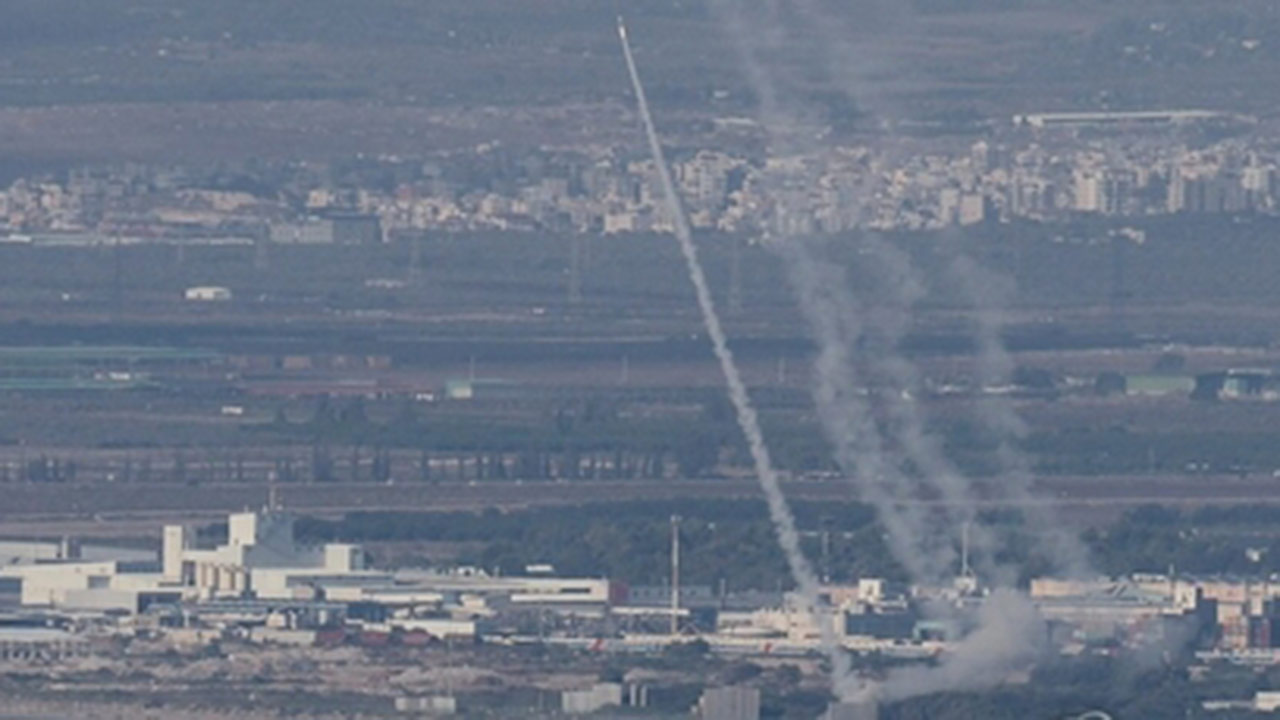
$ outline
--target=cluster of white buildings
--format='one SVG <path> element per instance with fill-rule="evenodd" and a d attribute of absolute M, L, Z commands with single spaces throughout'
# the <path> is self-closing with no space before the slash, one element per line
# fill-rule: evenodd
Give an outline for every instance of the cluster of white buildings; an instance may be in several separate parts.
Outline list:
<path fill-rule="evenodd" d="M 311 645 L 326 631 L 357 628 L 373 642 L 384 642 L 391 633 L 411 634 L 423 638 L 478 638 L 489 618 L 513 609 L 531 608 L 600 617 L 619 590 L 607 580 L 546 577 L 493 577 L 479 571 L 383 571 L 367 568 L 362 546 L 337 542 L 308 547 L 295 541 L 293 515 L 270 508 L 230 515 L 225 542 L 197 548 L 192 532 L 184 526 L 165 526 L 160 555 L 143 550 L 47 542 L 0 542 L 0 602 L 15 611 L 59 613 L 79 617 L 120 618 L 159 617 L 182 626 L 171 631 L 196 642 L 214 637 L 206 628 L 256 625 L 292 633 L 270 633 L 272 640 Z"/>
<path fill-rule="evenodd" d="M 874 578 L 821 588 L 826 611 L 816 612 L 796 596 L 735 603 L 709 592 L 681 592 L 674 602 L 669 589 L 635 590 L 603 578 L 562 578 L 540 568 L 525 576 L 498 577 L 478 570 L 384 570 L 367 567 L 364 548 L 347 542 L 306 546 L 295 540 L 293 516 L 276 507 L 230 515 L 225 540 L 199 548 L 189 528 L 165 526 L 159 556 L 152 551 L 57 542 L 0 542 L 0 654 L 9 659 L 35 653 L 74 654 L 84 651 L 78 638 L 39 623 L 36 628 L 13 629 L 5 617 L 96 618 L 96 628 L 114 621 L 118 631 L 146 622 L 188 642 L 210 642 L 231 630 L 260 641 L 306 645 L 343 642 L 419 644 L 434 639 L 488 639 L 506 642 L 542 642 L 609 652 L 652 652 L 697 636 L 718 653 L 761 656 L 808 655 L 818 650 L 824 638 L 836 637 L 849 651 L 923 659 L 946 653 L 949 642 L 965 635 L 973 613 L 987 597 L 970 576 L 942 588 L 906 587 Z M 1121 644 L 1141 645 L 1172 636 L 1193 640 L 1211 657 L 1251 663 L 1280 664 L 1280 580 L 1136 575 L 1122 580 L 1041 578 L 1032 581 L 1028 596 L 1046 621 L 1051 640 L 1068 651 L 1088 652 Z M 534 633 L 519 624 L 530 617 L 566 620 Z M 939 616 L 923 609 L 948 606 L 956 612 Z"/>
<path fill-rule="evenodd" d="M 281 511 L 244 512 L 230 516 L 227 542 L 208 549 L 194 548 L 190 531 L 182 526 L 165 526 L 159 562 L 148 552 L 128 549 L 96 548 L 90 553 L 72 543 L 0 543 L 0 576 L 18 596 L 22 606 L 78 610 L 144 612 L 150 605 L 249 596 L 278 599 L 315 598 L 326 582 L 354 585 L 390 581 L 390 576 L 365 570 L 363 550 L 357 545 L 331 544 L 313 548 L 300 547 L 294 541 L 292 516 Z"/>
<path fill-rule="evenodd" d="M 707 149 L 676 157 L 672 165 L 694 227 L 734 232 L 785 234 L 834 233 L 856 228 L 932 229 L 1019 218 L 1054 220 L 1085 214 L 1135 216 L 1180 213 L 1276 212 L 1278 202 L 1276 172 L 1280 151 L 1255 134 L 1202 147 L 1182 143 L 1168 128 L 1221 120 L 1215 112 L 1033 114 L 1016 119 L 1023 129 L 974 143 L 901 139 L 882 145 L 839 146 L 760 159 Z M 392 190 L 363 187 L 329 188 L 320 174 L 302 171 L 272 198 L 243 191 L 200 188 L 199 179 L 174 170 L 141 168 L 73 172 L 64 180 L 20 180 L 0 192 L 0 232 L 70 238 L 261 240 L 295 244 L 348 243 L 390 238 L 397 233 L 521 230 L 607 234 L 668 231 L 673 227 L 651 159 L 631 159 L 608 147 L 492 159 L 493 154 L 506 151 L 483 146 L 466 157 L 423 162 Z M 520 168 L 485 183 L 483 170 L 450 173 L 449 166 L 473 161 L 480 167 Z M 1118 125 L 1138 132 L 1082 133 Z M 385 163 L 403 168 L 403 158 L 388 158 Z"/>
<path fill-rule="evenodd" d="M 1045 140 L 1016 144 L 979 141 L 966 148 L 888 154 L 867 146 L 832 148 L 810 154 L 771 157 L 762 161 L 704 150 L 672 163 L 692 226 L 699 229 L 776 235 L 828 234 L 857 229 L 932 229 L 1018 219 L 1052 221 L 1083 215 L 1144 216 L 1186 212 L 1201 213 L 1273 212 L 1277 210 L 1277 154 L 1258 152 L 1245 143 L 1226 142 L 1203 149 L 1113 140 L 1061 144 Z M 378 215 L 387 231 L 426 231 L 551 229 L 596 234 L 670 231 L 674 224 L 664 204 L 651 161 L 622 162 L 610 156 L 600 160 L 576 182 L 560 177 L 537 180 L 508 196 L 497 193 L 426 195 L 407 187 L 393 197 L 369 196 L 363 211 Z"/>

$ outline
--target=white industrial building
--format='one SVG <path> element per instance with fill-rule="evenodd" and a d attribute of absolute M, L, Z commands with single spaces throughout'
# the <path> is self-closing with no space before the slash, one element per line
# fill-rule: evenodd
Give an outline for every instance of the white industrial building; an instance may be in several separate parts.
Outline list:
<path fill-rule="evenodd" d="M 81 543 L 70 537 L 55 541 L 0 541 L 0 567 L 16 565 L 26 565 L 68 560 L 117 561 L 133 563 L 156 563 L 156 554 L 149 550 L 98 544 Z"/>
<path fill-rule="evenodd" d="M 318 547 L 301 547 L 294 540 L 292 515 L 271 509 L 230 515 L 227 543 L 210 549 L 192 548 L 188 530 L 181 526 L 164 527 L 160 564 L 141 562 L 134 552 L 123 558 L 89 560 L 63 548 L 53 549 L 42 543 L 8 544 L 0 548 L 0 579 L 19 584 L 17 592 L 22 605 L 67 609 L 124 610 L 138 613 L 153 603 L 250 597 L 280 599 L 322 599 L 327 586 L 348 588 L 369 585 L 391 585 L 391 575 L 364 570 L 364 550 L 356 545 L 330 544 Z"/>
<path fill-rule="evenodd" d="M 70 539 L 54 542 L 34 541 L 20 542 L 10 541 L 0 542 L 0 601 L 27 606 L 58 607 L 73 609 L 97 609 L 105 602 L 107 607 L 137 611 L 150 602 L 176 599 L 180 593 L 175 589 L 161 589 L 156 584 L 158 565 L 153 551 L 97 545 L 82 545 Z"/>
<path fill-rule="evenodd" d="M 16 602 L 24 606 L 67 610 L 143 612 L 153 605 L 189 605 L 216 613 L 221 605 L 270 604 L 274 606 L 373 605 L 383 608 L 383 619 L 374 622 L 380 629 L 427 633 L 434 637 L 476 637 L 479 623 L 506 608 L 537 607 L 565 614 L 598 617 L 605 615 L 622 589 L 602 578 L 496 577 L 477 570 L 381 572 L 366 567 L 363 547 L 339 542 L 308 547 L 295 540 L 293 515 L 275 508 L 229 515 L 226 541 L 213 547 L 195 547 L 192 531 L 178 524 L 163 528 L 160 557 L 153 552 L 95 547 L 80 548 L 73 543 L 0 543 L 0 601 Z"/>
<path fill-rule="evenodd" d="M 621 588 L 607 579 L 595 578 L 574 578 L 511 576 L 494 576 L 478 571 L 445 573 L 429 571 L 411 570 L 396 573 L 395 578 L 399 584 L 444 594 L 468 595 L 479 598 L 499 597 L 515 606 L 538 606 L 583 614 L 603 614 L 615 600 L 621 599 Z"/>
<path fill-rule="evenodd" d="M 567 715 L 586 715 L 595 713 L 605 708 L 622 706 L 623 697 L 623 688 L 621 684 L 601 682 L 585 690 L 572 690 L 564 691 L 561 696 L 562 712 Z"/>
<path fill-rule="evenodd" d="M 392 578 L 387 574 L 365 570 L 363 549 L 358 545 L 332 544 L 316 547 L 300 547 L 294 537 L 294 517 L 289 513 L 269 509 L 264 511 L 233 514 L 229 518 L 227 543 L 210 549 L 191 548 L 188 530 L 181 526 L 166 526 L 163 532 L 163 582 L 186 588 L 198 599 L 249 597 L 277 599 L 322 599 L 327 585 L 345 587 L 388 584 Z"/>

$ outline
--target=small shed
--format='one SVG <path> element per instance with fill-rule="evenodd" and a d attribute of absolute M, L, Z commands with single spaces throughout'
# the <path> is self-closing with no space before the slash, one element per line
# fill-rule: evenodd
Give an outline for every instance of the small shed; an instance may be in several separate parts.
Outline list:
<path fill-rule="evenodd" d="M 218 286 L 198 286 L 185 289 L 184 300 L 196 302 L 224 302 L 232 300 L 232 293 L 229 288 Z"/>

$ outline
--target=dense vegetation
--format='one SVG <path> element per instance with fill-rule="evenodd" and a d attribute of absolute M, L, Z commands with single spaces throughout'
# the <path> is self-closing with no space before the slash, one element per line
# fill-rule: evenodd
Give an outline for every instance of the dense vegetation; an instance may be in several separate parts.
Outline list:
<path fill-rule="evenodd" d="M 1085 532 L 1085 539 L 1091 547 L 1099 569 L 1110 574 L 1133 572 L 1163 572 L 1173 569 L 1181 573 L 1207 574 L 1272 575 L 1280 571 L 1280 508 L 1262 505 L 1241 505 L 1230 507 L 1210 507 L 1184 512 L 1165 507 L 1151 506 L 1134 510 L 1113 527 Z"/>
<path fill-rule="evenodd" d="M 302 537 L 319 540 L 394 541 L 427 540 L 474 544 L 479 547 L 464 558 L 481 567 L 509 574 L 520 574 L 528 564 L 550 563 L 561 573 L 583 576 L 606 576 L 635 584 L 660 584 L 668 578 L 671 516 L 679 514 L 682 542 L 682 573 L 688 582 L 709 585 L 725 582 L 729 589 L 777 589 L 791 584 L 763 502 L 718 500 L 595 505 L 505 513 L 491 510 L 481 514 L 353 513 L 338 521 L 307 519 L 298 525 Z M 838 504 L 797 503 L 796 508 L 806 550 L 818 567 L 834 579 L 898 575 L 900 571 L 890 558 L 869 508 L 852 503 Z"/>
<path fill-rule="evenodd" d="M 716 585 L 723 580 L 733 589 L 789 587 L 790 580 L 762 501 L 700 500 L 675 502 L 640 502 L 503 512 L 492 510 L 481 513 L 350 513 L 338 520 L 303 518 L 298 529 L 306 540 L 412 543 L 424 541 L 456 543 L 465 548 L 462 560 L 497 572 L 520 574 L 528 564 L 549 563 L 566 574 L 609 577 L 637 584 L 661 584 L 669 571 L 670 516 L 680 515 L 685 578 L 691 583 Z M 1090 529 L 1081 534 L 1100 573 L 1112 576 L 1173 570 L 1194 574 L 1272 575 L 1280 570 L 1280 507 L 1260 506 L 1209 507 L 1186 513 L 1157 505 L 1134 509 L 1110 527 Z M 794 506 L 805 550 L 819 572 L 837 582 L 868 576 L 902 577 L 902 569 L 889 554 L 871 508 L 855 503 L 798 502 Z M 1028 553 L 1028 529 L 1019 513 L 1005 512 L 984 514 L 983 521 L 995 531 L 1001 562 L 1021 567 L 1023 580 L 1045 570 L 1044 560 Z"/>
<path fill-rule="evenodd" d="M 789 587 L 792 582 L 762 501 L 702 500 L 673 502 L 642 502 L 505 512 L 425 514 L 421 513 L 349 513 L 342 520 L 303 519 L 298 528 L 304 538 L 318 541 L 403 542 L 424 541 L 459 543 L 466 548 L 462 560 L 493 571 L 519 575 L 527 565 L 549 563 L 563 574 L 605 576 L 634 584 L 661 584 L 669 576 L 670 516 L 680 515 L 684 577 L 688 582 L 737 589 L 772 590 Z M 902 569 L 887 551 L 882 530 L 869 507 L 855 503 L 820 503 L 804 501 L 793 504 L 805 551 L 819 573 L 837 583 L 861 577 L 903 578 Z M 1044 561 L 1029 555 L 1021 517 L 1013 512 L 985 515 L 984 520 L 993 526 L 1000 546 L 1000 561 L 1035 573 Z"/>

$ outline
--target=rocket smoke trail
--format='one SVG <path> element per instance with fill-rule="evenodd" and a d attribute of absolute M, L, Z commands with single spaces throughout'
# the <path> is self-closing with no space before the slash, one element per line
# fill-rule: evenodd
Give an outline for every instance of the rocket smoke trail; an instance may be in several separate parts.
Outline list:
<path fill-rule="evenodd" d="M 953 559 L 947 546 L 939 545 L 921 506 L 911 502 L 921 484 L 903 473 L 887 458 L 880 434 L 866 401 L 857 392 L 856 371 L 852 350 L 861 333 L 861 326 L 846 288 L 847 280 L 839 268 L 820 262 L 796 243 L 778 247 L 786 259 L 791 282 L 797 289 L 801 307 L 820 347 L 815 363 L 815 406 L 837 463 L 855 482 L 861 499 L 873 506 L 886 533 L 890 550 L 915 582 L 938 582 Z"/>
<path fill-rule="evenodd" d="M 1057 572 L 1076 577 L 1091 575 L 1087 551 L 1081 542 L 1061 524 L 1051 511 L 1035 501 L 1030 462 L 1017 445 L 1025 436 L 1027 428 L 1010 401 L 1002 396 L 985 394 L 978 406 L 977 418 L 998 441 L 997 458 L 1000 466 L 999 487 L 1001 497 L 1025 508 L 1029 527 L 1039 529 L 1032 537 L 1035 548 Z M 976 363 L 979 384 L 984 388 L 1007 383 L 1014 365 L 1002 338 L 1005 322 L 1002 308 L 1008 304 L 1011 294 L 1010 281 L 991 272 L 963 254 L 954 259 L 949 273 L 975 311 L 974 338 L 977 350 Z M 830 76 L 839 82 L 845 95 L 865 106 L 869 99 L 882 113 L 889 100 L 870 78 L 878 72 L 884 74 L 891 70 L 891 63 L 867 53 L 859 53 L 840 37 L 840 23 L 822 9 L 819 0 L 791 0 L 791 6 L 803 16 L 827 55 Z M 921 468 L 938 479 L 939 490 L 957 493 L 972 491 L 966 479 L 947 464 L 934 464 L 932 469 Z M 866 0 L 859 3 L 859 10 L 889 17 L 891 23 L 903 23 L 910 13 L 907 4 Z M 881 244 L 889 253 L 876 252 L 883 258 L 901 258 L 895 262 L 911 274 L 910 262 L 901 252 Z M 983 529 L 975 544 L 979 548 L 990 543 L 991 537 Z M 921 452 L 924 459 L 942 460 L 946 457 L 940 452 Z M 915 374 L 911 368 L 900 363 L 899 369 Z"/>
<path fill-rule="evenodd" d="M 892 427 L 892 435 L 924 481 L 945 500 L 950 527 L 964 526 L 968 528 L 968 538 L 982 572 L 1000 584 L 1010 584 L 1016 575 L 1014 571 L 995 562 L 996 540 L 988 527 L 977 522 L 976 492 L 973 483 L 948 457 L 936 435 L 929 431 L 926 419 L 918 401 L 924 390 L 918 369 L 897 351 L 909 330 L 911 310 L 925 294 L 923 282 L 904 253 L 872 234 L 866 240 L 866 246 L 885 271 L 880 278 L 881 292 L 894 300 L 890 312 L 882 313 L 875 329 L 879 347 L 885 349 L 868 358 L 869 370 L 890 389 L 881 395 Z M 849 296 L 847 304 L 856 309 L 855 298 Z"/>
<path fill-rule="evenodd" d="M 1012 585 L 1016 578 L 1016 570 L 996 561 L 998 542 L 989 527 L 977 522 L 977 494 L 974 482 L 949 459 L 937 435 L 930 433 L 925 415 L 917 399 L 924 391 L 924 384 L 917 367 L 894 349 L 900 347 L 910 328 L 910 311 L 925 295 L 924 281 L 906 253 L 874 235 L 868 235 L 865 241 L 867 249 L 884 271 L 880 273 L 878 294 L 891 297 L 891 312 L 881 314 L 881 320 L 875 327 L 878 343 L 886 352 L 874 354 L 868 361 L 871 370 L 894 391 L 883 395 L 887 411 L 894 427 L 892 434 L 916 469 L 947 503 L 951 523 L 968 527 L 968 537 L 981 573 L 997 585 Z M 1018 501 L 1029 500 L 1029 496 L 1010 498 Z M 848 301 L 852 307 L 856 303 L 851 296 Z"/>
<path fill-rule="evenodd" d="M 864 355 L 869 371 L 891 388 L 883 395 L 896 442 L 918 473 L 904 473 L 889 457 L 872 414 L 871 403 L 857 393 L 859 366 L 852 348 L 867 336 L 862 312 L 842 269 L 821 261 L 806 241 L 796 238 L 769 244 L 785 261 L 790 282 L 820 350 L 814 365 L 816 409 L 836 462 L 857 488 L 861 499 L 875 507 L 891 551 L 914 581 L 935 584 L 949 577 L 955 554 L 946 536 L 975 519 L 976 509 L 969 480 L 954 468 L 927 429 L 914 399 L 920 395 L 920 380 L 914 367 L 896 354 L 909 318 L 909 308 L 924 294 L 923 286 L 904 255 L 872 236 L 866 242 L 874 257 L 888 272 L 883 291 L 899 308 L 878 332 L 883 351 Z M 799 134 L 788 132 L 798 120 L 783 104 L 772 76 L 761 64 L 747 38 L 770 37 L 771 31 L 748 26 L 737 0 L 712 0 L 713 9 L 725 19 L 745 71 L 758 96 L 762 122 L 774 141 L 787 145 L 806 144 L 804 140 L 779 140 Z M 948 503 L 935 513 L 948 516 L 941 524 L 911 502 L 929 487 Z M 985 527 L 975 526 L 970 535 L 981 560 L 993 554 L 993 539 Z M 777 29 L 781 23 L 770 22 L 766 28 Z"/>
<path fill-rule="evenodd" d="M 1027 435 L 1027 427 L 1010 400 L 1002 395 L 983 392 L 978 405 L 978 417 L 998 441 L 997 458 L 1001 467 L 1001 489 L 1006 497 L 1025 507 L 1029 526 L 1040 531 L 1033 535 L 1036 549 L 1051 562 L 1055 570 L 1073 577 L 1091 576 L 1087 550 L 1077 536 L 1063 530 L 1050 509 L 1034 502 L 1031 465 L 1027 457 L 1015 445 Z M 975 338 L 977 347 L 976 367 L 980 390 L 1009 382 L 1015 363 L 1003 343 L 1005 320 L 1000 308 L 1005 305 L 1012 290 L 1011 286 L 967 257 L 962 256 L 955 259 L 949 270 L 976 310 Z"/>
<path fill-rule="evenodd" d="M 843 274 L 829 269 L 799 242 L 787 243 L 782 249 L 803 310 L 819 341 L 815 397 L 824 428 L 833 443 L 838 463 L 854 474 L 865 499 L 875 505 L 889 535 L 891 549 L 913 577 L 928 582 L 937 576 L 939 560 L 927 551 L 935 539 L 922 534 L 901 538 L 922 525 L 900 501 L 911 497 L 917 482 L 937 490 L 957 509 L 962 520 L 971 520 L 975 509 L 972 483 L 954 468 L 934 438 L 926 434 L 924 421 L 910 393 L 921 384 L 917 370 L 896 350 L 906 330 L 910 310 L 923 291 L 906 255 L 872 237 L 869 248 L 888 272 L 887 288 L 896 306 L 888 322 L 877 330 L 885 354 L 866 357 L 875 375 L 906 395 L 890 396 L 887 405 L 894 426 L 891 432 L 922 477 L 916 479 L 893 474 L 891 464 L 884 463 L 878 431 L 854 385 L 854 362 L 848 346 L 860 336 L 858 310 Z M 950 689 L 973 689 L 999 682 L 1009 671 L 1035 663 L 1043 649 L 1044 624 L 1032 601 L 1021 593 L 1001 589 L 984 601 L 976 629 L 959 642 L 937 667 L 896 669 L 880 682 L 862 683 L 856 678 L 846 678 L 835 685 L 855 691 L 859 698 L 877 697 L 889 701 Z M 758 93 L 765 124 L 773 135 L 793 118 L 781 109 L 774 84 L 745 38 L 769 37 L 779 24 L 770 22 L 765 32 L 749 32 L 743 25 L 740 6 L 732 0 L 713 3 L 729 9 L 736 43 L 750 81 Z M 998 315 L 980 309 L 979 338 L 983 348 L 980 366 L 994 369 L 1008 358 L 1000 342 Z M 1014 428 L 1001 436 L 1016 432 L 1017 416 L 1008 405 L 989 409 L 984 422 Z M 995 546 L 987 530 L 979 526 L 979 544 L 990 552 Z M 831 74 L 847 81 L 859 68 L 844 67 Z M 1028 486 L 1015 483 L 1014 496 L 1030 495 Z M 1008 569 L 998 568 L 1001 582 L 1009 583 Z M 829 33 L 829 26 L 817 22 L 819 36 Z M 1013 446 L 1006 442 L 1002 454 L 1013 452 Z M 803 13 L 812 20 L 817 13 L 811 10 Z M 776 13 L 777 3 L 765 4 Z"/>
<path fill-rule="evenodd" d="M 822 646 L 833 664 L 833 677 L 842 680 L 849 677 L 851 668 L 847 656 L 839 649 L 829 615 L 823 612 L 819 594 L 820 584 L 810 564 L 803 554 L 795 522 L 781 488 L 761 430 L 758 418 L 727 342 L 682 204 L 676 190 L 661 146 L 631 49 L 622 17 L 618 21 L 618 33 L 649 146 L 667 203 L 673 216 L 675 232 L 695 293 L 705 327 L 728 387 L 728 394 L 736 413 L 739 426 L 745 437 L 779 542 L 800 595 L 814 614 L 822 635 Z"/>
<path fill-rule="evenodd" d="M 1000 682 L 1010 671 L 1036 663 L 1044 649 L 1045 625 L 1033 602 L 1023 593 L 1000 589 L 983 603 L 975 630 L 958 642 L 936 667 L 894 668 L 872 693 L 887 701 L 947 690 L 980 688 Z M 1013 365 L 1002 340 L 1003 316 L 999 309 L 1009 299 L 998 291 L 1002 284 L 976 263 L 961 256 L 951 270 L 975 309 L 978 371 L 984 386 L 1006 378 Z M 1000 439 L 999 458 L 1004 468 L 1000 485 L 1005 497 L 1019 502 L 1033 499 L 1029 462 L 1016 446 L 1026 429 L 1010 402 L 998 398 L 984 402 L 979 409 L 979 419 Z M 860 71 L 866 60 L 849 56 L 846 45 L 834 40 L 832 19 L 820 10 L 817 0 L 793 0 L 828 48 L 831 76 L 842 80 L 849 98 L 862 100 L 870 88 Z M 1061 527 L 1052 513 L 1032 503 L 1023 502 L 1029 509 L 1031 525 L 1042 532 L 1034 537 L 1039 550 L 1052 560 L 1057 569 L 1077 576 L 1088 572 L 1087 554 L 1078 539 L 1063 531 L 1048 536 L 1042 531 Z"/>

